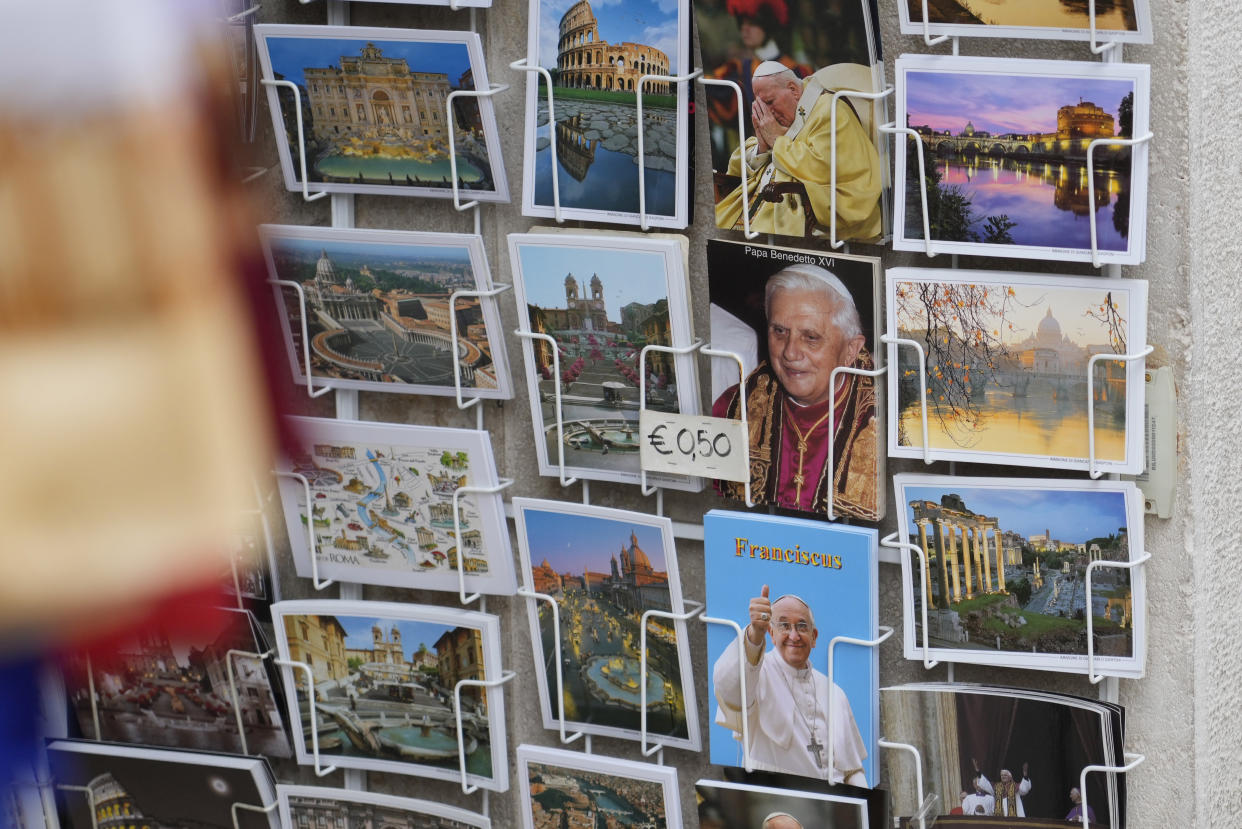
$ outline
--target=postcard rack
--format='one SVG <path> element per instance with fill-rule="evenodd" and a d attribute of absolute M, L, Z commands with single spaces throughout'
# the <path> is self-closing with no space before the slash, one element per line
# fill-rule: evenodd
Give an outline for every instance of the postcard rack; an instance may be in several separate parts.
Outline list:
<path fill-rule="evenodd" d="M 333 390 L 334 386 L 329 384 L 316 388 L 314 384 L 310 354 L 311 349 L 307 317 L 307 306 L 304 287 L 296 281 L 271 278 L 267 280 L 270 285 L 293 289 L 298 296 L 301 334 L 302 338 L 302 355 L 303 369 L 306 379 L 307 394 L 312 399 L 317 398 Z"/>
<path fill-rule="evenodd" d="M 636 89 L 637 118 L 636 123 L 639 212 L 639 227 L 645 231 L 650 229 L 646 208 L 645 165 L 643 102 L 644 87 L 651 82 L 666 82 L 677 86 L 700 77 L 704 71 L 700 68 L 683 75 L 644 74 L 640 77 Z"/>
<path fill-rule="evenodd" d="M 247 811 L 259 814 L 270 814 L 279 807 L 279 803 L 274 803 L 267 806 L 259 806 L 238 802 L 234 802 L 231 807 L 231 816 L 234 829 L 240 829 L 240 821 L 239 811 Z"/>
<path fill-rule="evenodd" d="M 489 680 L 462 679 L 456 682 L 454 688 L 454 712 L 460 776 L 460 783 L 463 793 L 468 795 L 478 790 L 480 786 L 468 783 L 467 765 L 462 715 L 461 690 L 465 687 L 473 687 L 493 689 L 499 689 L 504 685 L 516 678 L 517 672 L 510 670 L 503 670 L 500 678 Z M 485 803 L 483 811 L 487 811 Z"/>
<path fill-rule="evenodd" d="M 1089 563 L 1086 569 L 1085 582 L 1085 601 L 1088 611 L 1092 608 L 1093 595 L 1092 588 L 1092 572 L 1099 568 L 1109 568 L 1130 570 L 1144 565 L 1153 556 L 1148 552 L 1144 552 L 1132 561 L 1124 562 L 1118 562 L 1099 560 Z M 1087 612 L 1086 617 L 1087 655 L 1088 678 L 1092 684 L 1099 684 L 1106 676 L 1096 673 L 1093 628 L 1094 612 Z"/>
<path fill-rule="evenodd" d="M 648 749 L 648 733 L 647 724 L 649 703 L 647 698 L 648 670 L 647 628 L 649 619 L 656 617 L 665 618 L 674 622 L 678 635 L 684 637 L 686 632 L 684 623 L 702 613 L 705 605 L 701 602 L 683 599 L 683 605 L 694 605 L 689 611 L 675 612 L 647 609 L 642 615 L 640 621 L 640 740 L 642 757 L 657 756 L 657 763 L 662 765 L 664 745 L 656 741 Z M 557 658 L 560 659 L 559 640 Z M 692 714 L 687 710 L 687 717 Z"/>
<path fill-rule="evenodd" d="M 892 751 L 911 754 L 913 757 L 916 786 L 920 807 L 910 819 L 918 821 L 920 829 L 926 829 L 934 824 L 940 799 L 936 793 L 925 793 L 922 768 L 922 759 L 921 752 L 915 747 L 906 743 L 890 741 L 880 737 L 877 744 L 882 748 Z"/>
<path fill-rule="evenodd" d="M 1098 773 L 1115 774 L 1128 773 L 1146 760 L 1145 755 L 1134 753 L 1124 752 L 1125 766 L 1111 766 L 1095 764 L 1084 766 L 1080 773 L 1080 784 L 1079 789 L 1081 797 L 1081 807 L 1080 812 L 1083 829 L 1090 829 L 1089 817 L 1088 791 L 1086 783 L 1088 773 Z"/>
<path fill-rule="evenodd" d="M 496 494 L 512 486 L 515 480 L 507 478 L 501 478 L 495 486 L 463 486 L 455 489 L 452 498 L 454 537 L 457 541 L 457 568 L 459 583 L 459 593 L 461 604 L 465 606 L 474 602 L 482 596 L 481 592 L 476 592 L 467 597 L 466 591 L 465 551 L 463 547 L 461 527 L 460 498 L 462 494 Z"/>
<path fill-rule="evenodd" d="M 295 82 L 287 80 L 261 78 L 260 82 L 265 86 L 274 87 L 281 87 L 291 90 L 294 97 L 301 178 L 303 201 L 308 202 L 315 201 L 329 195 L 328 191 L 321 191 L 311 194 L 309 188 L 309 180 L 307 170 L 305 140 L 303 121 L 303 109 L 300 90 Z"/>
<path fill-rule="evenodd" d="M 1119 53 L 1122 43 L 1118 41 L 1100 41 L 1097 25 L 1097 0 L 1087 0 L 1088 15 L 1089 23 L 1088 36 L 1091 52 L 1096 55 L 1106 56 L 1115 51 Z M 935 46 L 950 40 L 952 41 L 952 54 L 957 56 L 959 48 L 959 37 L 943 34 L 933 38 L 931 32 L 931 24 L 929 20 L 929 0 L 921 0 L 921 14 L 922 38 L 926 46 Z"/>
<path fill-rule="evenodd" d="M 546 85 L 548 104 L 548 122 L 550 131 L 554 130 L 555 120 L 555 111 L 553 86 L 550 72 L 545 68 L 536 64 L 531 66 L 528 59 L 524 58 L 509 64 L 509 68 L 529 73 L 537 73 Z M 553 208 L 553 218 L 559 225 L 565 221 L 560 203 L 559 166 L 557 143 L 553 136 L 549 143 L 552 184 Z M 536 95 L 539 90 L 536 86 Z"/>
<path fill-rule="evenodd" d="M 309 480 L 299 472 L 276 469 L 272 473 L 278 477 L 290 478 L 299 481 L 303 486 L 306 499 L 306 509 L 304 516 L 307 526 L 307 535 L 312 575 L 312 583 L 316 591 L 321 591 L 336 583 L 333 579 L 321 581 L 319 577 L 317 543 L 315 537 L 313 507 L 314 501 Z"/>
<path fill-rule="evenodd" d="M 563 668 L 559 604 L 555 598 L 550 595 L 526 588 L 522 588 L 517 591 L 517 595 L 526 598 L 529 603 L 545 602 L 551 609 L 555 647 L 555 670 L 558 707 L 558 730 L 561 744 L 567 745 L 585 736 L 584 744 L 589 746 L 589 736 L 580 731 L 567 736 L 565 724 Z"/>
<path fill-rule="evenodd" d="M 828 664 L 827 677 L 828 689 L 834 688 L 834 677 L 836 646 L 840 644 L 850 645 L 868 648 L 876 648 L 892 636 L 895 630 L 891 627 L 880 625 L 878 629 L 882 632 L 879 637 L 872 639 L 864 639 L 842 635 L 834 637 L 830 640 L 827 651 L 827 658 Z M 834 755 L 835 709 L 830 703 L 827 712 L 826 761 L 825 766 L 831 771 L 834 767 L 833 761 Z"/>
<path fill-rule="evenodd" d="M 696 339 L 691 345 L 683 347 L 676 347 L 651 344 L 645 345 L 640 352 L 638 367 L 638 373 L 640 378 L 639 389 L 639 412 L 640 422 L 643 413 L 647 411 L 647 388 L 646 375 L 647 356 L 649 352 L 653 351 L 670 354 L 677 356 L 691 354 L 703 348 L 704 342 L 700 339 Z M 658 500 L 657 515 L 663 515 L 663 487 L 649 487 L 647 483 L 647 469 L 640 464 L 640 491 L 645 497 L 656 493 Z"/>
<path fill-rule="evenodd" d="M 324 777 L 337 770 L 337 766 L 322 767 L 319 746 L 319 730 L 317 718 L 315 699 L 314 675 L 310 666 L 305 662 L 276 658 L 273 663 L 286 669 L 286 682 L 296 689 L 297 685 L 290 672 L 295 669 L 303 675 L 306 681 L 308 710 L 308 716 L 311 738 L 311 748 L 315 777 Z"/>
<path fill-rule="evenodd" d="M 237 649 L 229 649 L 225 654 L 226 671 L 231 703 L 233 708 L 238 732 L 238 737 L 243 755 L 250 755 L 246 734 L 246 729 L 235 678 L 234 659 L 240 657 L 257 660 L 261 663 L 276 654 L 275 649 L 270 649 L 263 653 L 258 653 Z"/>

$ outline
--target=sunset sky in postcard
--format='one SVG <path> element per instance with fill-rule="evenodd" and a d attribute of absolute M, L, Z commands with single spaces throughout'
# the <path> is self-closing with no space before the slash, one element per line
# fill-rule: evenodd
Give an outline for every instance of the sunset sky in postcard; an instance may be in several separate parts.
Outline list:
<path fill-rule="evenodd" d="M 666 571 L 663 537 L 658 528 L 631 522 L 593 516 L 526 508 L 524 518 L 532 565 L 538 565 L 545 559 L 558 572 L 579 575 L 586 569 L 596 572 L 610 573 L 610 562 L 613 555 L 619 558 L 621 550 L 629 545 L 631 532 L 637 537 L 638 543 L 656 571 Z"/>
<path fill-rule="evenodd" d="M 1059 107 L 1083 100 L 1095 103 L 1115 118 L 1121 99 L 1135 87 L 1132 80 L 1061 77 L 1035 77 L 1014 75 L 910 71 L 905 74 L 906 106 L 909 126 L 929 126 L 938 131 L 949 130 L 956 135 L 971 121 L 976 130 L 995 134 L 1052 132 L 1056 130 L 1056 115 Z"/>

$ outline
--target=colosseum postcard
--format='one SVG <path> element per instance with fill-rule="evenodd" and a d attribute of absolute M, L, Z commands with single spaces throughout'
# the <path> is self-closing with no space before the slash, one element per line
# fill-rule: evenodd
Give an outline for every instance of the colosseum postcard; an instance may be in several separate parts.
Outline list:
<path fill-rule="evenodd" d="M 903 556 L 904 650 L 905 657 L 1128 677 L 1143 676 L 1146 649 L 1145 584 L 1143 567 L 1134 565 L 1143 555 L 1142 495 L 1131 481 L 980 478 L 901 474 L 893 480 L 900 510 L 899 537 L 925 551 L 926 569 L 916 555 Z"/>
<path fill-rule="evenodd" d="M 495 298 L 468 295 L 492 289 L 490 274 L 481 238 L 476 235 L 272 225 L 261 225 L 260 233 L 270 277 L 301 286 L 274 285 L 289 365 L 296 383 L 309 386 L 448 396 L 471 398 L 507 399 L 512 396 L 507 356 Z"/>
<path fill-rule="evenodd" d="M 886 272 L 888 332 L 920 346 L 890 343 L 888 351 L 888 444 L 890 457 L 925 458 L 924 445 L 933 459 L 1129 474 L 1143 472 L 1144 361 L 1139 357 L 1146 345 L 1147 284 L 1140 280 L 1070 277 L 976 270 L 893 268 Z"/>
<path fill-rule="evenodd" d="M 557 603 L 557 619 L 546 602 L 528 604 L 544 727 L 557 730 L 563 717 L 565 730 L 639 740 L 646 705 L 646 741 L 696 751 L 701 745 L 685 622 L 661 614 L 684 612 L 671 522 L 667 518 L 621 510 L 537 499 L 513 498 L 513 510 L 525 581 L 535 591 L 552 597 Z M 646 661 L 646 691 L 642 683 L 644 654 Z M 563 691 L 557 699 L 558 680 Z"/>
<path fill-rule="evenodd" d="M 254 26 L 265 81 L 286 81 L 297 86 L 297 102 L 288 86 L 267 85 L 267 93 L 285 184 L 291 190 L 309 189 L 316 192 L 359 193 L 451 198 L 455 181 L 462 201 L 508 202 L 509 198 L 491 97 L 453 94 L 489 90 L 479 35 L 472 32 L 376 28 L 263 24 Z M 299 144 L 299 111 L 302 137 Z"/>
<path fill-rule="evenodd" d="M 925 166 L 921 181 L 916 147 L 906 139 L 897 143 L 893 247 L 898 250 L 927 251 L 924 224 L 929 228 L 931 252 L 1090 262 L 1098 256 L 1098 264 L 1137 264 L 1145 259 L 1148 161 L 1149 66 L 1143 65 L 940 56 L 906 56 L 896 60 L 897 121 L 918 133 Z"/>
<path fill-rule="evenodd" d="M 1148 0 L 905 0 L 898 3 L 902 33 L 978 37 L 1086 40 L 1091 38 L 1091 7 L 1094 5 L 1096 37 L 1099 41 L 1126 43 L 1151 43 L 1153 39 Z"/>
<path fill-rule="evenodd" d="M 553 339 L 555 352 L 547 340 L 523 337 L 523 350 L 540 473 L 636 484 L 640 482 L 639 424 L 640 386 L 645 386 L 647 409 L 698 415 L 697 356 L 652 350 L 641 360 L 645 345 L 683 348 L 692 345 L 684 236 L 619 233 L 592 236 L 551 233 L 509 234 L 509 249 L 521 330 Z M 650 472 L 651 485 L 693 491 L 702 489 L 701 478 Z"/>
<path fill-rule="evenodd" d="M 307 666 L 314 685 L 309 689 L 306 670 L 284 666 L 288 710 L 293 721 L 298 763 L 332 766 L 462 781 L 495 791 L 509 790 L 503 686 L 489 687 L 479 684 L 501 679 L 498 617 L 489 614 L 444 607 L 390 602 L 303 600 L 273 604 L 276 641 L 281 660 Z M 460 710 L 455 694 L 460 685 Z"/>
<path fill-rule="evenodd" d="M 644 211 L 648 227 L 684 228 L 689 222 L 689 101 L 693 101 L 692 82 L 675 83 L 666 79 L 689 72 L 689 0 L 594 0 L 530 0 L 529 62 L 548 71 L 552 84 L 550 92 L 540 73 L 532 73 L 527 80 L 523 214 L 639 225 Z M 640 137 L 638 99 L 641 92 L 642 118 Z M 559 217 L 554 194 L 559 194 Z M 640 199 L 640 168 L 643 185 Z"/>
<path fill-rule="evenodd" d="M 488 432 L 474 430 L 295 417 L 287 420 L 302 451 L 280 462 L 280 496 L 293 558 L 298 576 L 417 589 L 478 591 L 509 596 L 516 590 L 516 579 L 500 493 L 457 493 L 464 487 L 495 487 L 498 483 Z"/>

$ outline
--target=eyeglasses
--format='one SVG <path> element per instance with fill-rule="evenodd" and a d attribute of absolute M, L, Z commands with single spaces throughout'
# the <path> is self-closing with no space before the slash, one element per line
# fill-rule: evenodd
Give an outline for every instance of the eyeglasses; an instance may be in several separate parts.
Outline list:
<path fill-rule="evenodd" d="M 792 623 L 785 621 L 779 621 L 773 624 L 780 633 L 788 634 L 792 628 L 797 631 L 800 635 L 806 635 L 810 633 L 811 629 L 809 624 L 803 620 L 796 623 Z"/>

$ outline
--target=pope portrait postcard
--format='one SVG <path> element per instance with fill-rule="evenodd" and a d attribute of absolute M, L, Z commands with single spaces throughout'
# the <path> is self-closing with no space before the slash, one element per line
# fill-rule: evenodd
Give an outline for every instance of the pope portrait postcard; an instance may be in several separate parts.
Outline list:
<path fill-rule="evenodd" d="M 270 278 L 298 285 L 273 285 L 288 359 L 295 383 L 320 387 L 449 396 L 461 393 L 463 398 L 509 399 L 512 395 L 506 349 L 495 299 L 454 294 L 489 291 L 492 287 L 483 241 L 478 235 L 297 226 L 261 225 L 260 234 Z"/>
<path fill-rule="evenodd" d="M 197 608 L 194 629 L 168 631 L 158 623 L 111 649 L 71 655 L 64 660 L 65 693 L 83 737 L 117 742 L 263 755 L 273 759 L 293 756 L 281 703 L 277 674 L 261 656 L 270 646 L 248 611 L 235 608 Z"/>
<path fill-rule="evenodd" d="M 512 504 L 523 575 L 531 589 L 555 599 L 557 619 L 547 602 L 528 602 L 537 680 L 545 728 L 557 729 L 563 714 L 565 730 L 640 740 L 644 702 L 646 706 L 646 740 L 697 752 L 700 747 L 697 710 L 685 622 L 653 613 L 684 613 L 671 520 L 664 517 L 610 508 L 515 497 Z M 646 660 L 646 692 L 643 687 L 643 656 Z M 558 675 L 564 691 L 557 701 Z"/>
<path fill-rule="evenodd" d="M 696 0 L 695 6 L 704 70 L 711 146 L 716 226 L 727 229 L 755 231 L 785 236 L 855 241 L 879 241 L 887 232 L 888 143 L 877 127 L 887 121 L 887 102 L 848 93 L 874 94 L 884 88 L 874 5 L 866 0 L 814 3 L 779 0 Z"/>
<path fill-rule="evenodd" d="M 301 452 L 280 462 L 280 495 L 297 575 L 416 589 L 459 591 L 463 570 L 466 590 L 511 596 L 516 589 L 516 577 L 500 493 L 458 493 L 465 487 L 492 487 L 499 484 L 489 435 L 486 431 L 368 422 L 295 417 L 287 418 Z"/>
<path fill-rule="evenodd" d="M 1093 442 L 1096 471 L 1136 475 L 1144 469 L 1143 422 L 1145 388 L 1143 360 L 1122 358 L 1143 352 L 1146 341 L 1147 285 L 1143 280 L 1050 276 L 999 271 L 895 268 L 886 272 L 888 332 L 919 345 L 921 352 L 907 344 L 889 344 L 889 456 L 923 458 L 925 439 L 932 458 L 1088 471 Z"/>
<path fill-rule="evenodd" d="M 529 0 L 528 64 L 548 72 L 527 72 L 522 214 L 636 225 L 646 219 L 646 226 L 683 229 L 689 222 L 690 179 L 689 124 L 694 82 L 677 83 L 668 79 L 690 72 L 690 0 L 594 0 Z M 640 168 L 643 188 L 640 200 Z"/>
<path fill-rule="evenodd" d="M 706 616 L 731 622 L 708 625 L 709 696 L 715 706 L 710 733 L 710 761 L 715 764 L 781 772 L 868 788 L 878 781 L 878 648 L 833 642 L 837 636 L 871 641 L 878 637 L 878 535 L 876 530 L 805 519 L 710 510 L 704 518 Z"/>
<path fill-rule="evenodd" d="M 727 360 L 712 361 L 712 416 L 740 419 L 744 399 L 749 430 L 750 498 L 756 503 L 825 515 L 831 493 L 833 514 L 877 522 L 885 510 L 884 470 L 882 386 L 866 373 L 877 369 L 880 262 L 879 258 L 710 240 L 707 255 L 712 343 L 738 353 L 744 375 L 744 396 L 740 391 L 737 363 Z M 717 481 L 717 489 L 727 497 L 745 499 L 745 484 Z"/>
<path fill-rule="evenodd" d="M 509 785 L 503 687 L 462 686 L 460 718 L 455 708 L 454 688 L 462 681 L 488 681 L 501 679 L 498 617 L 484 613 L 435 606 L 371 601 L 301 600 L 273 604 L 274 627 L 281 660 L 302 663 L 309 671 L 284 667 L 288 707 L 295 722 L 295 746 L 298 763 L 316 764 L 311 730 L 318 733 L 318 764 L 460 781 L 459 758 L 464 752 L 467 782 L 493 791 L 506 791 Z"/>
<path fill-rule="evenodd" d="M 296 86 L 267 85 L 267 94 L 285 185 L 290 190 L 452 198 L 454 178 L 462 201 L 508 202 L 509 196 L 491 97 L 460 93 L 486 92 L 489 87 L 479 34 L 473 32 L 339 26 L 261 24 L 254 26 L 264 81 L 285 81 Z"/>
<path fill-rule="evenodd" d="M 383 827 L 387 829 L 491 829 L 492 823 L 487 816 L 437 802 L 348 789 L 281 784 L 276 787 L 282 826 L 291 829 L 319 829 L 323 827 Z"/>
<path fill-rule="evenodd" d="M 827 829 L 869 829 L 872 825 L 867 798 L 767 786 L 706 780 L 695 782 L 700 829 Z"/>
<path fill-rule="evenodd" d="M 1131 481 L 977 478 L 906 474 L 894 476 L 901 541 L 918 545 L 928 559 L 925 571 L 916 555 L 902 557 L 905 657 L 1141 678 L 1146 650 L 1146 602 L 1144 568 L 1133 564 L 1144 555 L 1141 493 Z M 1092 649 L 1088 655 L 1087 638 L 1090 633 Z"/>
<path fill-rule="evenodd" d="M 685 237 L 669 235 L 656 237 L 620 232 L 612 234 L 530 233 L 509 235 L 508 239 L 522 343 L 540 474 L 637 484 L 640 480 L 639 403 L 643 384 L 647 409 L 698 415 L 697 355 L 650 350 L 642 361 L 644 346 L 688 347 L 692 345 Z M 652 485 L 688 491 L 702 490 L 701 478 L 653 472 L 647 476 Z"/>
<path fill-rule="evenodd" d="M 48 767 L 53 785 L 59 825 L 65 829 L 93 829 L 107 825 L 192 826 L 204 829 L 281 829 L 279 816 L 274 809 L 265 815 L 263 808 L 276 806 L 276 792 L 271 770 L 262 758 L 166 749 L 153 749 L 83 740 L 55 740 L 47 746 Z M 243 804 L 253 809 L 233 809 L 235 804 Z"/>
<path fill-rule="evenodd" d="M 1152 43 L 1153 33 L 1148 0 L 898 0 L 901 33 L 977 37 L 1088 40 L 1092 38 L 1092 14 L 1097 37 L 1100 42 L 1132 43 Z"/>
<path fill-rule="evenodd" d="M 1102 264 L 1138 264 L 1145 258 L 1149 145 L 1141 140 L 1148 135 L 1150 67 L 1140 64 L 907 55 L 895 61 L 897 121 L 917 132 L 925 163 L 921 180 L 916 148 L 905 140 L 897 141 L 893 249 L 925 252 L 924 223 L 929 228 L 931 252 L 1086 262 L 1093 262 L 1093 247 Z M 922 192 L 927 194 L 925 217 Z"/>
<path fill-rule="evenodd" d="M 1019 826 L 1041 827 L 1090 825 L 1093 829 L 1125 829 L 1125 775 L 1095 771 L 1082 772 L 1089 766 L 1115 766 L 1123 763 L 1123 710 L 1118 706 L 1080 697 L 991 686 L 944 683 L 923 683 L 885 688 L 880 692 L 887 739 L 916 747 L 923 759 L 923 796 L 937 795 L 936 825 L 958 829 L 1012 829 Z M 889 783 L 896 815 L 910 816 L 921 806 L 913 763 L 903 758 L 889 766 Z M 919 821 L 902 818 L 902 829 L 917 827 Z"/>
<path fill-rule="evenodd" d="M 636 762 L 607 756 L 521 744 L 517 750 L 517 773 L 521 794 L 522 829 L 554 829 L 560 827 L 622 826 L 649 829 L 678 829 L 683 826 L 677 772 L 674 766 Z"/>

